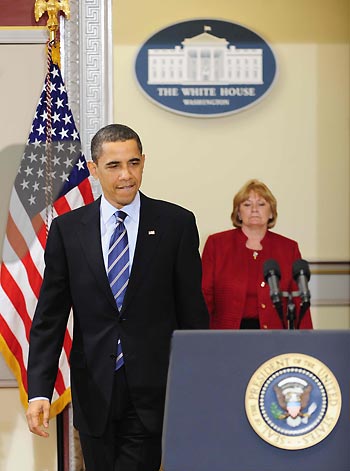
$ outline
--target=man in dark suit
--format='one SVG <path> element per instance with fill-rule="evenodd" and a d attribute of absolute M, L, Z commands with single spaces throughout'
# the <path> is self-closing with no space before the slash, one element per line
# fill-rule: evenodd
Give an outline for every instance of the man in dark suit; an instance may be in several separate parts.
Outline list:
<path fill-rule="evenodd" d="M 87 471 L 158 471 L 161 459 L 161 435 L 171 335 L 175 329 L 204 329 L 208 327 L 208 315 L 201 289 L 201 264 L 198 250 L 199 240 L 194 216 L 191 212 L 172 203 L 152 199 L 139 192 L 145 159 L 139 137 L 132 129 L 124 125 L 114 124 L 101 128 L 91 142 L 92 161 L 88 163 L 90 172 L 101 184 L 103 196 L 91 204 L 65 214 L 53 220 L 48 237 L 45 255 L 46 267 L 41 291 L 31 329 L 28 368 L 28 389 L 29 403 L 27 419 L 30 430 L 39 436 L 47 436 L 51 398 L 57 372 L 57 367 L 70 310 L 73 310 L 73 340 L 70 361 L 74 425 L 79 431 Z M 122 253 L 127 253 L 127 263 L 111 283 L 110 276 L 114 262 L 110 261 L 112 249 L 110 244 L 119 223 L 124 230 L 117 243 L 126 235 L 127 243 Z M 123 287 L 116 294 L 113 289 L 127 273 Z M 121 304 L 119 297 L 123 290 Z"/>

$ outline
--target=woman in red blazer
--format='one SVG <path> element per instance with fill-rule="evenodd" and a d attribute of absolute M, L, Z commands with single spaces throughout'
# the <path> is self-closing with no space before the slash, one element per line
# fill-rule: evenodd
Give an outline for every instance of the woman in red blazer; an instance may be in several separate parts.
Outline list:
<path fill-rule="evenodd" d="M 249 180 L 234 197 L 231 219 L 236 228 L 208 236 L 202 256 L 203 276 L 202 287 L 210 315 L 210 324 L 212 329 L 245 329 L 249 328 L 280 329 L 288 327 L 287 314 L 287 299 L 283 298 L 283 321 L 277 311 L 270 298 L 270 288 L 264 277 L 264 261 L 274 259 L 280 267 L 281 277 L 279 284 L 280 291 L 289 292 L 298 291 L 298 287 L 293 279 L 292 272 L 293 262 L 301 258 L 298 244 L 294 241 L 269 230 L 275 225 L 277 217 L 277 201 L 267 186 L 258 180 Z M 312 329 L 312 322 L 309 308 L 299 323 L 300 298 L 295 298 L 295 327 L 303 329 Z"/>

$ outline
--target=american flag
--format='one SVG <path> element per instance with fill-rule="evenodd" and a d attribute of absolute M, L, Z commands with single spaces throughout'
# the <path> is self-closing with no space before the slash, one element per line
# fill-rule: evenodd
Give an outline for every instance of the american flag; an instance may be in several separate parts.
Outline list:
<path fill-rule="evenodd" d="M 28 354 L 30 328 L 42 281 L 44 266 L 44 252 L 48 229 L 52 218 L 93 201 L 93 195 L 85 158 L 82 153 L 79 134 L 74 123 L 61 73 L 57 65 L 49 61 L 47 79 L 40 97 L 29 136 L 11 194 L 7 226 L 3 249 L 0 277 L 0 348 L 7 363 L 17 379 L 22 403 L 27 407 L 27 385 L 26 370 Z M 59 369 L 52 401 L 52 416 L 61 412 L 70 401 L 69 365 L 68 361 L 71 344 L 71 326 L 68 326 L 59 365 Z M 51 128 L 51 134 L 46 130 Z"/>

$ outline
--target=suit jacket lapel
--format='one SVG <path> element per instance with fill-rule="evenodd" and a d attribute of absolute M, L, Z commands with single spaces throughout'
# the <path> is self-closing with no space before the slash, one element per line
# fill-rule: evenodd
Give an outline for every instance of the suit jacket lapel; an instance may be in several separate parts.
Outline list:
<path fill-rule="evenodd" d="M 147 271 L 152 259 L 155 255 L 155 252 L 162 237 L 164 231 L 160 225 L 161 221 L 158 212 L 156 211 L 151 199 L 140 193 L 141 199 L 140 216 L 138 233 L 133 263 L 128 286 L 124 300 L 122 309 L 122 313 L 126 309 L 128 304 L 137 290 L 138 286 L 147 275 Z"/>
<path fill-rule="evenodd" d="M 87 207 L 87 211 L 81 221 L 81 228 L 78 235 L 80 239 L 82 248 L 85 253 L 87 262 L 96 279 L 96 282 L 107 296 L 110 303 L 117 309 L 116 305 L 109 283 L 103 259 L 101 243 L 100 218 L 100 198 Z"/>

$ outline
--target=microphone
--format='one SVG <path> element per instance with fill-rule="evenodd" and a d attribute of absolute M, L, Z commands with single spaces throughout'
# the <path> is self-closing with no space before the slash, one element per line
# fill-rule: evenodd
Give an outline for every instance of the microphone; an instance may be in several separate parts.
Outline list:
<path fill-rule="evenodd" d="M 281 302 L 282 296 L 279 287 L 279 281 L 281 277 L 280 269 L 278 263 L 274 259 L 270 259 L 264 262 L 263 270 L 265 281 L 269 284 L 270 290 L 270 295 L 272 302 L 281 318 L 283 317 L 282 306 Z"/>
<path fill-rule="evenodd" d="M 293 264 L 292 271 L 294 280 L 297 282 L 299 288 L 301 301 L 302 301 L 302 305 L 307 304 L 309 307 L 311 295 L 308 286 L 308 282 L 310 279 L 310 271 L 309 266 L 307 261 L 302 259 L 298 259 Z"/>

